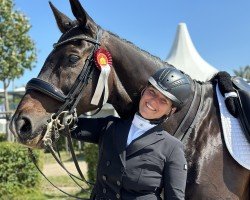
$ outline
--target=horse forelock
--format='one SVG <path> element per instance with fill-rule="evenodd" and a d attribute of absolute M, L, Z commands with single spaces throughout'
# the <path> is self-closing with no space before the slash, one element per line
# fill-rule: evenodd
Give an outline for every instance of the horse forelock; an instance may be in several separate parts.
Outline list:
<path fill-rule="evenodd" d="M 58 41 L 58 43 L 66 40 L 75 36 L 82 34 L 88 35 L 89 34 L 88 31 L 89 30 L 87 30 L 83 27 L 82 27 L 76 23 L 75 26 L 74 26 L 66 32 L 62 34 Z"/>

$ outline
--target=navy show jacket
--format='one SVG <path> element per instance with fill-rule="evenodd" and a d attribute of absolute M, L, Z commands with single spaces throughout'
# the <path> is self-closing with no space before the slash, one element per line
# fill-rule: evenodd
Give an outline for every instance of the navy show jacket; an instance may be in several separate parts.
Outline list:
<path fill-rule="evenodd" d="M 160 194 L 163 193 L 163 197 L 168 200 L 185 199 L 185 191 L 187 172 L 185 155 L 184 157 L 183 145 L 180 141 L 166 132 L 158 125 L 149 130 L 126 146 L 128 134 L 133 119 L 125 120 L 111 116 L 104 118 L 79 118 L 76 128 L 72 131 L 72 138 L 79 140 L 99 144 L 99 157 L 97 169 L 97 179 L 91 195 L 91 199 L 101 200 L 102 199 L 109 199 L 113 200 L 117 199 L 128 200 L 157 200 L 162 199 Z"/>

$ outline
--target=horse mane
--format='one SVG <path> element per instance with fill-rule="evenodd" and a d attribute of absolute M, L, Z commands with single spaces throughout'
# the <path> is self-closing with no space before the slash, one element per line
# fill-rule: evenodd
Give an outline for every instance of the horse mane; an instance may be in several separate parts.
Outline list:
<path fill-rule="evenodd" d="M 156 63 L 166 64 L 170 65 L 168 63 L 162 60 L 158 57 L 149 53 L 149 52 L 140 48 L 130 41 L 126 40 L 127 39 L 122 38 L 116 34 L 110 31 L 107 31 L 109 34 L 119 39 L 127 44 L 131 46 L 140 52 L 141 52 L 147 56 Z"/>
<path fill-rule="evenodd" d="M 161 60 L 162 59 L 158 57 L 154 55 L 153 55 L 147 51 L 140 48 L 130 41 L 127 40 L 122 38 L 116 34 L 110 31 L 107 31 L 109 34 L 117 38 L 133 48 L 134 48 L 146 56 L 153 61 L 156 65 L 159 64 L 164 66 L 165 65 L 166 65 L 176 68 L 175 66 L 165 61 Z M 191 78 L 191 76 L 184 72 L 185 71 L 179 70 L 181 71 L 192 80 L 198 83 L 198 84 L 202 84 L 205 82 L 201 81 Z M 213 84 L 212 80 L 211 83 Z"/>

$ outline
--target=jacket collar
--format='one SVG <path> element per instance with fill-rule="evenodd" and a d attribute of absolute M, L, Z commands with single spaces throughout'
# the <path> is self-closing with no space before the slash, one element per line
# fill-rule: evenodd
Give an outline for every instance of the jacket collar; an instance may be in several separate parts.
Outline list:
<path fill-rule="evenodd" d="M 151 124 L 149 120 L 144 119 L 144 118 L 137 114 L 135 114 L 133 119 L 132 124 L 138 129 L 146 131 L 154 127 L 155 126 L 157 125 L 155 124 Z"/>
<path fill-rule="evenodd" d="M 165 133 L 166 132 L 162 131 L 161 125 L 158 125 L 150 129 L 130 143 L 127 148 L 126 151 L 126 157 L 128 157 L 140 150 L 163 139 L 165 138 Z"/>
<path fill-rule="evenodd" d="M 120 121 L 117 125 L 114 130 L 114 142 L 118 153 L 122 163 L 125 168 L 126 156 L 126 146 L 128 134 L 132 123 L 133 118 L 129 118 L 129 119 L 124 121 Z"/>
<path fill-rule="evenodd" d="M 132 122 L 133 118 L 124 121 L 120 121 L 115 128 L 114 133 L 115 136 L 114 141 L 115 145 L 121 161 L 124 167 L 126 162 L 126 157 L 128 157 L 140 150 L 165 138 L 165 132 L 161 130 L 163 130 L 161 125 L 158 125 L 152 128 L 147 131 L 142 135 L 130 143 L 130 145 L 126 148 L 127 139 L 128 135 Z"/>

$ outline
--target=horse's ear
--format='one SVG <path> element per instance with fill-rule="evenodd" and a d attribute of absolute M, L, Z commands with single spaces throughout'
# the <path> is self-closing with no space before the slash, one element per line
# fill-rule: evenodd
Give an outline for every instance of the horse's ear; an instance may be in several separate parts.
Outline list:
<path fill-rule="evenodd" d="M 79 23 L 84 26 L 86 25 L 88 16 L 87 14 L 83 8 L 78 0 L 70 0 L 71 7 L 73 14 Z"/>
<path fill-rule="evenodd" d="M 52 10 L 56 20 L 58 26 L 61 32 L 64 33 L 70 29 L 73 25 L 73 21 L 65 15 L 58 10 L 50 1 L 49 4 Z"/>

